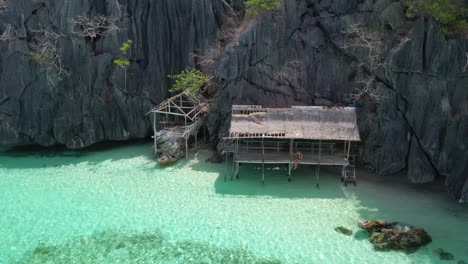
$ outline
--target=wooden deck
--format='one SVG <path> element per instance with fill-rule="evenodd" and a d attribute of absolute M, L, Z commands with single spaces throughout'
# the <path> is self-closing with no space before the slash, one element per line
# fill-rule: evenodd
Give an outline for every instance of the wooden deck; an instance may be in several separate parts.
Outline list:
<path fill-rule="evenodd" d="M 235 155 L 234 160 L 235 163 L 253 163 L 257 164 L 261 163 L 270 164 L 289 164 L 294 162 L 290 157 L 290 153 L 286 152 L 265 152 L 264 162 L 262 158 L 262 153 L 257 151 L 250 151 L 248 152 L 240 152 Z M 329 154 L 322 154 L 319 159 L 318 153 L 304 152 L 304 160 L 299 163 L 300 164 L 314 165 L 345 166 L 349 165 L 348 161 L 345 159 L 345 155 L 341 153 Z"/>

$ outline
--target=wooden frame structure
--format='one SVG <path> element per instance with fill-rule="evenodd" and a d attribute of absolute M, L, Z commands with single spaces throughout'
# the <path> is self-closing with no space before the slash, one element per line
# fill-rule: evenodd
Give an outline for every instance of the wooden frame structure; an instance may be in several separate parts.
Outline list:
<path fill-rule="evenodd" d="M 342 166 L 342 182 L 356 182 L 356 178 L 354 166 L 354 157 L 350 154 L 351 142 L 360 140 L 357 124 L 355 108 L 346 107 L 295 106 L 284 108 L 270 108 L 254 105 L 234 105 L 232 110 L 230 131 L 228 136 L 223 139 L 227 142 L 225 152 L 228 161 L 228 153 L 232 153 L 232 172 L 231 178 L 239 176 L 239 167 L 240 163 L 261 164 L 262 176 L 262 183 L 265 183 L 265 164 L 288 164 L 288 180 L 291 181 L 291 172 L 298 164 L 315 165 L 316 186 L 319 187 L 320 166 Z M 335 146 L 342 144 L 343 152 L 335 150 Z M 225 181 L 227 176 L 227 161 L 226 166 Z"/>
<path fill-rule="evenodd" d="M 186 92 L 184 92 L 167 99 L 146 114 L 153 114 L 153 129 L 154 151 L 156 156 L 158 151 L 157 144 L 157 140 L 156 136 L 158 129 L 163 130 L 175 130 L 181 133 L 185 140 L 185 156 L 188 157 L 188 141 L 191 136 L 194 136 L 195 140 L 195 148 L 197 145 L 197 137 L 199 129 L 202 127 L 206 120 L 206 113 L 208 112 L 209 104 L 205 102 L 202 102 L 192 95 Z"/>

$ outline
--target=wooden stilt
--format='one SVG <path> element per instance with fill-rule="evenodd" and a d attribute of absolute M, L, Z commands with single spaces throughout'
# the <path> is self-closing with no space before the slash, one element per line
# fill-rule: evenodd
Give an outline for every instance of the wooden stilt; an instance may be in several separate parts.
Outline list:
<path fill-rule="evenodd" d="M 153 133 L 154 143 L 154 150 L 156 157 L 157 158 L 158 158 L 157 155 L 157 150 L 158 152 L 157 145 L 157 139 L 156 134 L 157 132 L 156 119 L 157 121 L 156 117 L 157 113 L 153 113 L 153 129 L 154 135 Z"/>
<path fill-rule="evenodd" d="M 188 158 L 188 150 L 189 152 L 188 145 L 188 135 L 186 135 L 185 138 L 185 154 L 187 160 Z M 185 129 L 187 126 L 187 118 L 186 116 L 184 117 L 185 121 Z"/>
<path fill-rule="evenodd" d="M 224 182 L 226 182 L 227 175 L 227 171 L 228 157 L 228 153 L 226 150 L 225 161 L 225 171 L 224 178 Z"/>
<path fill-rule="evenodd" d="M 317 167 L 317 172 L 316 176 L 317 174 L 316 181 L 316 187 L 319 188 L 319 177 L 320 171 L 321 155 L 321 139 L 319 142 L 319 160 L 318 158 L 319 162 L 317 163 L 319 163 Z"/>
<path fill-rule="evenodd" d="M 236 179 L 239 179 L 239 163 L 236 163 Z M 239 149 L 239 139 L 237 139 L 236 142 L 236 152 L 238 155 Z"/>
<path fill-rule="evenodd" d="M 264 155 L 264 140 L 262 136 L 262 142 L 261 140 L 262 148 L 262 184 L 264 184 L 264 164 L 265 160 Z"/>
<path fill-rule="evenodd" d="M 288 164 L 288 180 L 290 183 L 291 179 L 291 173 L 294 160 L 293 153 L 293 139 L 291 139 L 290 142 L 290 159 L 291 163 Z"/>

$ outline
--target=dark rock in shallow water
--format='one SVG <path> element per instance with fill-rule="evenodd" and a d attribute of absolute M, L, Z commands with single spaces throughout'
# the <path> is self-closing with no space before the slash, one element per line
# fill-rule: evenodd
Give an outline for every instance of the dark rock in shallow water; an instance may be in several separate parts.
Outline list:
<path fill-rule="evenodd" d="M 185 140 L 182 134 L 176 131 L 161 130 L 156 134 L 157 144 L 157 161 L 162 165 L 166 165 L 174 163 L 185 155 Z"/>
<path fill-rule="evenodd" d="M 370 236 L 369 241 L 373 244 L 375 249 L 382 250 L 398 250 L 413 251 L 431 242 L 432 240 L 428 233 L 423 228 L 416 228 L 406 225 L 394 222 L 369 220 L 361 220 L 357 222 L 359 226 L 369 232 Z"/>
<path fill-rule="evenodd" d="M 395 224 L 394 222 L 390 222 L 381 220 L 359 220 L 358 222 L 358 226 L 365 230 L 369 232 L 379 232 L 383 229 L 388 229 L 392 228 Z"/>
<path fill-rule="evenodd" d="M 345 227 L 341 226 L 337 227 L 334 230 L 345 235 L 350 236 L 353 234 L 353 231 Z"/>
<path fill-rule="evenodd" d="M 222 158 L 220 153 L 219 152 L 215 152 L 208 160 L 209 162 L 214 163 L 220 163 L 222 162 Z"/>
<path fill-rule="evenodd" d="M 452 254 L 448 252 L 447 252 L 441 248 L 439 248 L 433 251 L 433 252 L 439 256 L 440 260 L 445 260 L 449 261 L 450 260 L 454 260 L 454 258 L 453 254 Z"/>

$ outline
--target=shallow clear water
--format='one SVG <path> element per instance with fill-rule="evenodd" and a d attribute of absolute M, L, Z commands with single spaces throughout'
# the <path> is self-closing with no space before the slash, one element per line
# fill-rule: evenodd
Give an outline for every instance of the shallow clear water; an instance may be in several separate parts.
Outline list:
<path fill-rule="evenodd" d="M 187 162 L 182 161 L 171 167 L 161 168 L 153 162 L 150 144 L 138 144 L 79 152 L 0 152 L 0 263 L 246 263 L 451 263 L 440 259 L 432 250 L 442 248 L 456 256 L 452 263 L 462 260 L 468 263 L 468 206 L 454 203 L 443 191 L 412 189 L 401 183 L 392 183 L 387 180 L 360 180 L 357 187 L 343 187 L 335 171 L 325 171 L 322 176 L 320 191 L 314 187 L 313 169 L 302 166 L 294 174 L 294 181 L 288 184 L 283 171 L 274 170 L 267 172 L 265 187 L 260 184 L 258 172 L 253 167 L 242 166 L 240 180 L 223 182 L 224 164 L 211 164 L 204 161 L 210 154 L 202 151 Z M 433 237 L 432 243 L 412 254 L 400 252 L 379 252 L 374 250 L 364 234 L 356 227 L 356 220 L 365 218 L 396 220 L 425 228 Z M 336 226 L 349 226 L 356 234 L 349 237 L 333 231 Z"/>

